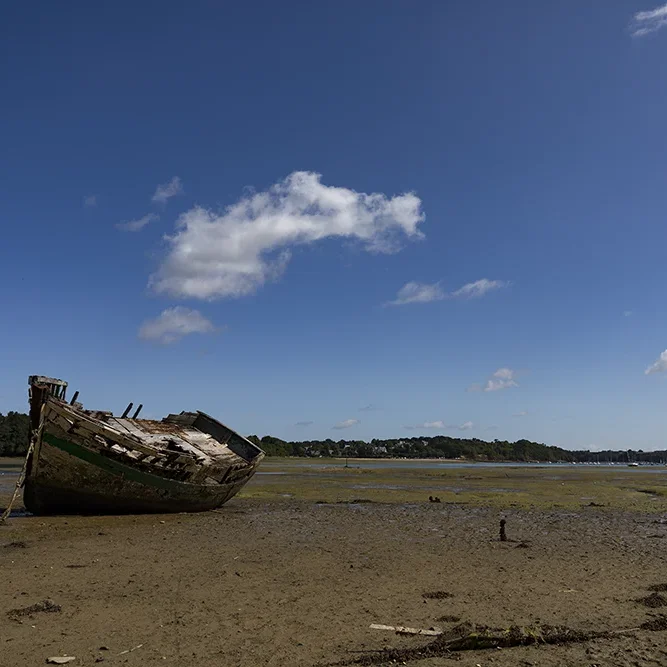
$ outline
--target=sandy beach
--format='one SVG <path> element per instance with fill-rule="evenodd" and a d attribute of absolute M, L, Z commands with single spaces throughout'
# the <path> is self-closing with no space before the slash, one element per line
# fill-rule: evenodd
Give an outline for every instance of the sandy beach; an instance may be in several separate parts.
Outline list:
<path fill-rule="evenodd" d="M 583 632 L 609 632 L 637 628 L 651 619 L 662 619 L 663 608 L 642 603 L 653 586 L 667 583 L 664 498 L 646 502 L 646 489 L 635 492 L 639 505 L 597 507 L 588 500 L 560 508 L 552 496 L 535 494 L 536 505 L 513 506 L 497 491 L 493 502 L 459 498 L 460 502 L 394 501 L 344 497 L 360 490 L 346 491 L 310 480 L 279 482 L 292 486 L 291 498 L 276 481 L 290 475 L 266 475 L 219 511 L 187 515 L 99 517 L 15 517 L 0 529 L 0 664 L 4 667 L 44 664 L 49 656 L 76 656 L 71 664 L 305 666 L 352 663 L 435 665 L 523 665 L 661 665 L 667 663 L 667 632 L 638 630 L 576 643 L 456 652 L 429 658 L 416 654 L 377 654 L 384 648 L 420 648 L 434 641 L 433 637 L 406 637 L 368 627 L 374 623 L 449 630 L 465 622 L 499 628 L 562 625 Z M 597 487 L 608 483 L 625 484 L 623 472 L 601 472 Z M 43 600 L 50 600 L 61 610 L 22 612 Z M 507 522 L 508 542 L 498 541 L 498 523 L 503 516 Z M 546 485 L 557 498 L 562 482 L 551 479 Z M 407 473 L 387 471 L 399 487 Z M 265 472 L 277 472 L 289 463 L 274 461 Z M 662 595 L 654 593 L 648 603 L 661 605 Z M 657 488 L 661 475 L 646 473 Z M 467 483 L 492 484 L 483 476 Z M 317 501 L 309 497 L 317 492 L 327 497 Z"/>

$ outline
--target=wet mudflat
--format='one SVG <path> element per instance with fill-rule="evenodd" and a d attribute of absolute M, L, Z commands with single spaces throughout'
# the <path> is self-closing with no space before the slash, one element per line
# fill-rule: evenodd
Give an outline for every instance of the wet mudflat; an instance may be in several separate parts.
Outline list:
<path fill-rule="evenodd" d="M 570 466 L 546 465 L 538 466 L 475 464 L 466 465 L 434 461 L 395 461 L 350 459 L 348 468 L 344 460 L 326 459 L 287 459 L 269 458 L 262 463 L 261 471 L 241 492 L 241 497 L 272 500 L 287 497 L 316 501 L 335 502 L 362 499 L 385 503 L 423 502 L 432 494 L 447 503 L 508 508 L 578 509 L 591 504 L 612 509 L 655 512 L 667 511 L 667 469 L 657 466 L 633 467 L 621 466 Z"/>
<path fill-rule="evenodd" d="M 313 488 L 293 485 L 288 499 L 284 487 L 270 489 L 251 481 L 245 493 L 217 512 L 193 515 L 101 517 L 17 517 L 0 529 L 0 664 L 7 667 L 44 664 L 48 656 L 75 656 L 70 664 L 307 666 L 366 660 L 367 664 L 391 664 L 394 655 L 407 665 L 517 665 L 667 665 L 667 632 L 663 631 L 667 582 L 667 523 L 659 483 L 642 478 L 652 494 L 626 490 L 625 506 L 593 506 L 581 497 L 581 485 L 602 487 L 595 504 L 610 503 L 611 493 L 604 484 L 625 486 L 627 481 L 525 480 L 509 477 L 506 484 L 528 495 L 522 500 L 513 499 L 515 491 L 494 494 L 490 503 L 464 490 L 456 502 L 430 503 L 427 499 L 392 502 L 352 497 L 363 492 L 338 482 Z M 402 636 L 369 627 L 372 623 L 450 631 L 457 626 L 486 626 L 502 633 L 515 626 L 533 634 L 538 629 L 567 626 L 580 641 L 489 649 L 428 652 L 434 637 Z M 462 488 L 481 482 L 445 477 L 441 485 Z M 405 487 L 405 476 L 371 482 Z M 499 519 L 506 518 L 507 542 L 498 541 Z M 403 489 L 368 488 L 362 493 L 403 493 Z M 412 649 L 406 653 L 377 653 L 383 649 Z M 488 487 L 505 488 L 496 478 L 489 478 Z"/>

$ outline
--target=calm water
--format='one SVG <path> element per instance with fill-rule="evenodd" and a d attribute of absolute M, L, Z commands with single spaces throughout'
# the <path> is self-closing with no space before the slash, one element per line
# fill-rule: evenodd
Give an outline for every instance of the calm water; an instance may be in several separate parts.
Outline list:
<path fill-rule="evenodd" d="M 9 491 L 13 491 L 19 474 L 18 469 L 16 472 L 12 471 L 6 471 L 0 470 L 0 493 Z"/>
<path fill-rule="evenodd" d="M 645 465 L 634 467 L 630 467 L 625 464 L 604 464 L 594 465 L 562 463 L 479 462 L 457 462 L 433 460 L 417 460 L 389 459 L 366 460 L 350 459 L 348 463 L 349 468 L 376 469 L 449 469 L 502 468 L 595 469 L 616 469 L 623 471 L 663 473 L 667 473 L 667 467 L 663 466 Z M 256 474 L 285 474 L 284 472 L 272 471 L 271 467 L 291 467 L 290 473 L 295 472 L 294 468 L 304 469 L 310 471 L 314 471 L 336 467 L 344 467 L 345 463 L 339 459 L 276 459 L 267 457 L 261 464 L 260 471 Z"/>

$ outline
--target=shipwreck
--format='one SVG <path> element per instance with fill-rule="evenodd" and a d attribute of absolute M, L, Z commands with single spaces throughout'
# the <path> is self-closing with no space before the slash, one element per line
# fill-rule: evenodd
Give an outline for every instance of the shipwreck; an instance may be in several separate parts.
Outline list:
<path fill-rule="evenodd" d="M 79 391 L 67 402 L 67 383 L 61 380 L 40 376 L 30 376 L 30 443 L 25 472 L 24 503 L 27 510 L 35 514 L 75 513 L 82 514 L 190 512 L 211 510 L 221 506 L 238 492 L 255 473 L 265 453 L 249 440 L 203 412 L 184 412 L 169 415 L 161 420 L 140 419 L 141 404 L 133 413 L 131 403 L 120 417 L 106 411 L 87 410 L 77 401 Z"/>

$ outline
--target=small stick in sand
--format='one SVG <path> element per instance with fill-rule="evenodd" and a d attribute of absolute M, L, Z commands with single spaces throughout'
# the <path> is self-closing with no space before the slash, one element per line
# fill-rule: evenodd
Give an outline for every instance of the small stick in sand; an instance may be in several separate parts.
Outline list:
<path fill-rule="evenodd" d="M 140 644 L 136 646 L 126 650 L 120 652 L 118 655 L 124 655 L 128 653 L 132 652 L 142 647 L 143 645 L 144 644 Z"/>
<path fill-rule="evenodd" d="M 504 541 L 503 542 L 507 541 L 507 538 L 505 529 L 506 521 L 505 519 L 501 519 L 500 522 L 500 541 Z"/>
<path fill-rule="evenodd" d="M 394 631 L 399 634 L 421 635 L 432 636 L 438 636 L 443 634 L 442 630 L 430 629 L 423 629 L 400 626 L 395 626 L 380 624 L 371 624 L 370 629 Z"/>

